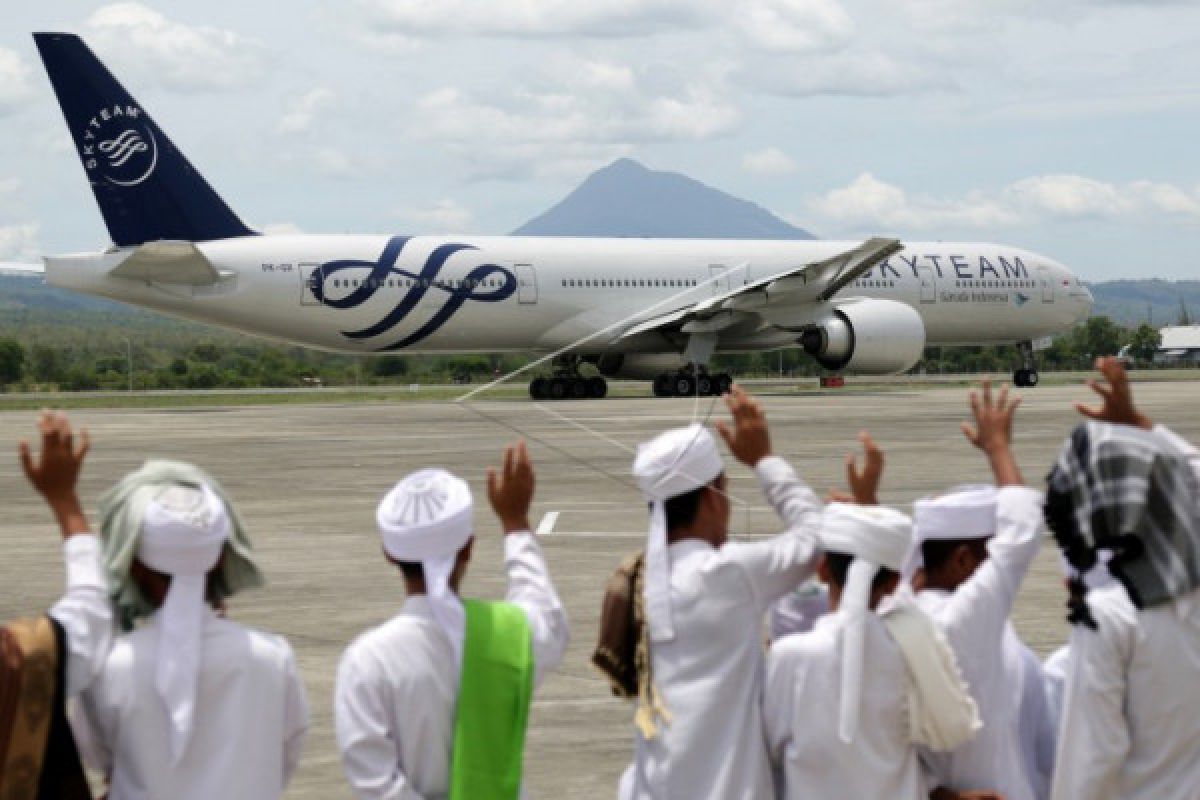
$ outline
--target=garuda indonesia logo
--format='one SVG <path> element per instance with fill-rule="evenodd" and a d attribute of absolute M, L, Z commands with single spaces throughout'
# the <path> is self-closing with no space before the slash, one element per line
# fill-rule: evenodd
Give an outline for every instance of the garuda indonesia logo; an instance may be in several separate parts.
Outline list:
<path fill-rule="evenodd" d="M 1029 302 L 1030 298 L 1029 296 L 1019 292 L 1014 293 L 1014 302 L 1017 307 L 1020 307 L 1024 305 Z"/>
<path fill-rule="evenodd" d="M 405 320 L 426 296 L 433 292 L 443 296 L 443 303 L 429 319 L 410 334 L 376 349 L 380 351 L 399 350 L 413 345 L 434 334 L 469 301 L 492 303 L 509 299 L 517 289 L 517 278 L 511 271 L 495 264 L 481 264 L 473 268 L 461 279 L 440 281 L 439 277 L 450 257 L 462 251 L 477 251 L 477 247 L 459 243 L 447 243 L 434 248 L 417 273 L 398 266 L 399 259 L 411 236 L 390 238 L 377 261 L 339 260 L 327 262 L 313 272 L 309 280 L 309 287 L 314 297 L 323 305 L 339 309 L 359 308 L 382 291 L 390 293 L 400 288 L 404 289 L 394 307 L 378 322 L 366 328 L 341 332 L 349 339 L 365 339 L 388 334 Z M 337 282 L 345 283 L 350 292 L 334 298 L 329 291 L 331 282 L 338 289 Z M 355 280 L 347 281 L 339 275 L 351 270 L 357 271 Z M 400 278 L 400 284 L 389 286 L 389 278 Z M 358 277 L 364 268 L 370 271 L 365 277 Z"/>
<path fill-rule="evenodd" d="M 80 136 L 81 155 L 86 169 L 93 182 L 99 179 L 116 186 L 129 187 L 141 184 L 152 174 L 157 164 L 158 144 L 149 125 L 145 123 L 143 111 L 136 105 L 112 104 L 101 109 L 91 117 Z"/>

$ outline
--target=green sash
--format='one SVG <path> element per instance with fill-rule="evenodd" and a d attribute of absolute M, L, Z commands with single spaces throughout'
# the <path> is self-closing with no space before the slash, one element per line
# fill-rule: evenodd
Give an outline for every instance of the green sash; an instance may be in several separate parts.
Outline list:
<path fill-rule="evenodd" d="M 456 718 L 449 798 L 453 800 L 517 800 L 521 787 L 525 735 L 532 696 L 534 668 L 529 624 L 524 612 L 513 604 L 463 600 L 466 613 L 465 640 Z"/>

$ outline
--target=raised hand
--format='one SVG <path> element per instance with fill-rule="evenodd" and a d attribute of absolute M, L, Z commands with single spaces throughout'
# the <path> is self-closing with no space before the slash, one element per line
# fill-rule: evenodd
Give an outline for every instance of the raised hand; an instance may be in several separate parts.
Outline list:
<path fill-rule="evenodd" d="M 1102 405 L 1098 408 L 1086 406 L 1082 403 L 1076 403 L 1075 408 L 1081 414 L 1089 418 L 1109 423 L 1133 426 L 1149 430 L 1154 424 L 1136 408 L 1127 374 L 1124 366 L 1118 358 L 1109 356 L 1095 359 L 1095 367 L 1107 382 L 1107 386 L 1094 379 L 1088 379 L 1087 385 L 1102 398 Z"/>
<path fill-rule="evenodd" d="M 90 440 L 86 429 L 81 430 L 77 443 L 68 418 L 60 412 L 43 411 L 39 417 L 38 428 L 41 435 L 41 450 L 36 459 L 29 443 L 21 440 L 18 447 L 20 461 L 27 479 L 44 498 L 54 513 L 65 536 L 86 532 L 88 528 L 77 493 L 76 487 L 83 463 L 90 448 Z"/>
<path fill-rule="evenodd" d="M 732 428 L 720 420 L 716 424 L 717 430 L 736 459 L 747 466 L 754 467 L 763 459 L 771 455 L 771 447 L 768 427 L 765 415 L 759 402 L 736 384 L 724 398 L 734 420 Z"/>
<path fill-rule="evenodd" d="M 510 533 L 530 530 L 529 513 L 535 489 L 535 475 L 524 441 L 519 441 L 516 445 L 506 448 L 502 470 L 488 469 L 487 482 L 489 502 L 500 521 L 506 533 Z"/>
<path fill-rule="evenodd" d="M 1003 386 L 997 395 L 993 396 L 991 382 L 986 379 L 982 382 L 982 394 L 973 390 L 970 394 L 970 407 L 975 421 L 973 426 L 970 422 L 962 422 L 962 430 L 967 439 L 988 456 L 998 485 L 1022 485 L 1023 481 L 1011 450 L 1013 423 L 1016 411 L 1022 402 L 1020 397 L 1009 397 L 1009 386 Z"/>
<path fill-rule="evenodd" d="M 858 437 L 863 446 L 864 454 L 863 467 L 859 470 L 856 455 L 850 452 L 846 459 L 847 480 L 855 503 L 862 505 L 878 505 L 878 491 L 884 468 L 885 461 L 883 452 L 876 444 L 868 432 L 862 431 Z"/>

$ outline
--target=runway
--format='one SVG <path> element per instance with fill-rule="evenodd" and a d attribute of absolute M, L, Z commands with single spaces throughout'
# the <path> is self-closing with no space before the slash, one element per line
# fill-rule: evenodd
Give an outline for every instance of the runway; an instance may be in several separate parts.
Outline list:
<path fill-rule="evenodd" d="M 307 753 L 286 797 L 307 800 L 350 797 L 338 764 L 332 732 L 331 693 L 336 660 L 351 638 L 395 613 L 404 599 L 400 577 L 383 562 L 372 518 L 378 497 L 401 475 L 422 466 L 443 465 L 467 479 L 476 491 L 477 542 L 465 592 L 495 598 L 503 593 L 501 536 L 483 496 L 484 469 L 497 463 L 503 445 L 524 434 L 531 446 L 539 479 L 533 525 L 554 511 L 553 530 L 541 536 L 551 570 L 570 615 L 573 637 L 566 661 L 537 694 L 528 740 L 526 782 L 531 798 L 608 798 L 631 752 L 631 708 L 614 698 L 589 663 L 604 582 L 622 555 L 641 547 L 646 511 L 627 475 L 636 443 L 665 428 L 690 422 L 697 408 L 692 400 L 616 399 L 535 406 L 528 402 L 483 403 L 467 408 L 447 403 L 305 405 L 73 412 L 73 419 L 91 429 L 94 444 L 81 489 L 90 512 L 100 492 L 148 456 L 191 460 L 212 472 L 232 494 L 248 527 L 269 582 L 266 589 L 233 598 L 231 617 L 286 635 L 295 648 L 314 712 Z M 764 396 L 776 449 L 820 492 L 841 482 L 842 460 L 860 429 L 870 429 L 887 453 L 882 501 L 901 504 L 953 484 L 990 480 L 984 459 L 961 436 L 958 425 L 966 416 L 965 390 L 921 387 L 911 390 Z M 62 588 L 59 539 L 45 508 L 25 483 L 16 460 L 16 441 L 33 434 L 33 412 L 0 413 L 0 447 L 12 456 L 0 459 L 0 499 L 8 511 L 0 530 L 0 618 L 6 619 L 50 606 Z M 1028 482 L 1039 485 L 1076 417 L 1070 404 L 1091 394 L 1081 386 L 1027 389 L 1017 428 L 1016 451 Z M 1015 621 L 1026 641 L 1044 655 L 1066 637 L 1056 551 L 1048 541 L 1022 590 Z M 1200 381 L 1138 384 L 1137 400 L 1148 414 L 1193 441 L 1200 440 Z M 776 520 L 762 502 L 750 470 L 730 465 L 734 532 L 755 537 L 776 532 Z M 702 418 L 713 402 L 699 403 Z"/>

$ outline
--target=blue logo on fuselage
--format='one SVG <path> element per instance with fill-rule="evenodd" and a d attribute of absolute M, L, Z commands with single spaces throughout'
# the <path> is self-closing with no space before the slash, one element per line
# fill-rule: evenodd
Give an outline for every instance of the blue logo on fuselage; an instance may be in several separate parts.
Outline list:
<path fill-rule="evenodd" d="M 398 267 L 397 261 L 411 237 L 397 237 L 390 238 L 377 261 L 336 260 L 325 263 L 311 274 L 310 286 L 313 296 L 323 305 L 339 309 L 356 308 L 366 303 L 380 290 L 386 288 L 389 276 L 399 276 L 412 282 L 395 307 L 378 322 L 364 329 L 341 332 L 349 339 L 364 339 L 387 334 L 402 322 L 432 289 L 448 295 L 443 304 L 430 319 L 410 334 L 388 345 L 375 348 L 379 351 L 399 350 L 413 345 L 436 333 L 468 300 L 489 303 L 500 302 L 512 296 L 517 288 L 517 279 L 511 271 L 495 264 L 482 264 L 475 267 L 461 280 L 439 282 L 438 277 L 450 257 L 460 252 L 478 250 L 475 246 L 458 243 L 446 243 L 434 248 L 417 274 Z M 346 270 L 359 270 L 364 268 L 371 270 L 365 278 L 355 283 L 353 291 L 337 299 L 328 296 L 326 286 L 331 277 Z M 499 284 L 488 288 L 488 283 L 497 278 Z"/>

